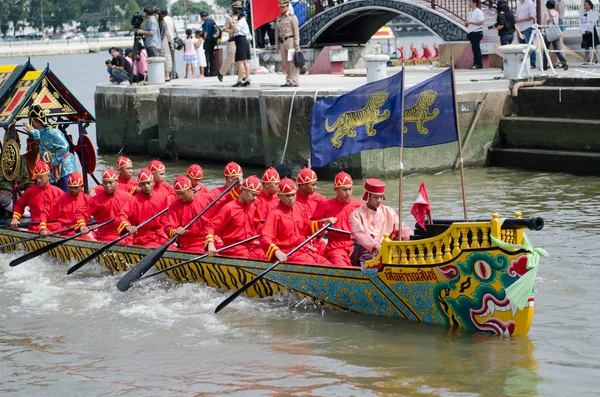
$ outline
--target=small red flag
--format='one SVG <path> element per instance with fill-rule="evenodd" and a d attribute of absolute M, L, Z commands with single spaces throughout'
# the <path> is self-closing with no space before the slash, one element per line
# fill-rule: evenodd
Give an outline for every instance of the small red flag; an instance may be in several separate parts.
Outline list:
<path fill-rule="evenodd" d="M 421 183 L 418 194 L 414 204 L 411 210 L 411 212 L 418 224 L 426 231 L 425 222 L 425 217 L 428 216 L 430 217 L 430 206 L 426 189 L 425 183 Z"/>
<path fill-rule="evenodd" d="M 274 21 L 280 15 L 279 4 L 279 0 L 251 0 L 252 12 L 251 18 L 252 20 L 253 30 L 255 30 L 267 23 Z"/>

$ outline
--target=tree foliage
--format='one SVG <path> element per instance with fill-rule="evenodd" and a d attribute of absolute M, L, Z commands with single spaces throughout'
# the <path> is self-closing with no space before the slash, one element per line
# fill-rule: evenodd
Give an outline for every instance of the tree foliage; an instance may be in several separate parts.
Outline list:
<path fill-rule="evenodd" d="M 212 15 L 213 11 L 212 8 L 204 1 L 196 2 L 188 0 L 181 0 L 171 5 L 171 14 L 174 16 L 179 16 L 190 15 L 195 15 L 200 14 L 201 11 L 205 11 Z"/>

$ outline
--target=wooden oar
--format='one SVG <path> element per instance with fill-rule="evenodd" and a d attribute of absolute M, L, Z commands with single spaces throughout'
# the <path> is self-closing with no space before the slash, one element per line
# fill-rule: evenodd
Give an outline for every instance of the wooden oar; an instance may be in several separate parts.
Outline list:
<path fill-rule="evenodd" d="M 47 245 L 13 260 L 8 264 L 12 267 L 16 266 L 41 255 L 52 250 L 57 247 L 65 243 L 82 235 L 82 233 L 80 232 L 74 235 Z M 116 219 L 114 218 L 103 223 L 90 228 L 90 232 L 104 226 L 114 221 Z"/>
<path fill-rule="evenodd" d="M 29 226 L 38 225 L 41 223 L 38 221 L 36 222 L 24 222 L 20 223 L 18 227 L 21 228 L 22 228 Z M 11 228 L 10 221 L 7 223 L 2 222 L 4 221 L 0 221 L 0 228 Z M 48 221 L 47 223 L 58 222 L 55 220 L 50 220 L 52 221 Z"/>
<path fill-rule="evenodd" d="M 24 239 L 17 241 L 1 245 L 0 244 L 0 249 L 3 249 L 13 245 L 18 245 L 16 244 L 24 243 L 29 241 L 33 241 L 42 238 L 44 238 L 38 234 L 35 235 L 35 236 Z M 60 230 L 48 234 L 48 236 L 52 236 L 58 234 L 74 230 L 73 229 L 73 227 L 72 227 Z"/>
<path fill-rule="evenodd" d="M 146 276 L 140 278 L 132 283 L 138 282 L 164 273 L 175 269 L 183 266 L 189 263 L 201 260 L 208 256 L 208 254 L 204 254 L 193 258 L 177 264 L 166 268 Z M 219 253 L 234 247 L 254 240 L 261 235 L 257 235 L 224 247 L 223 247 L 216 251 Z"/>
<path fill-rule="evenodd" d="M 272 270 L 282 262 L 278 261 L 273 264 L 273 265 L 251 280 L 222 302 L 219 304 L 215 310 L 216 314 L 228 305 L 240 295 L 243 293 Z M 289 257 L 313 239 L 332 225 L 329 222 L 299 245 L 286 254 Z"/>
<path fill-rule="evenodd" d="M 176 234 L 164 244 L 154 250 L 140 261 L 121 278 L 117 284 L 118 289 L 123 292 L 127 291 L 130 287 L 132 283 L 140 278 L 152 267 L 158 262 L 168 247 L 176 241 L 181 235 Z M 184 227 L 185 231 L 208 210 L 226 194 L 239 183 L 239 180 L 235 180 L 229 187 L 222 192 L 197 215 Z"/>
<path fill-rule="evenodd" d="M 131 234 L 128 232 L 121 236 L 115 240 L 105 245 L 92 254 L 71 267 L 67 270 L 67 275 L 69 275 L 76 271 L 94 259 L 98 257 L 107 250 L 124 239 Z M 148 219 L 137 226 L 138 230 L 153 220 L 167 211 L 170 207 L 167 207 Z"/>

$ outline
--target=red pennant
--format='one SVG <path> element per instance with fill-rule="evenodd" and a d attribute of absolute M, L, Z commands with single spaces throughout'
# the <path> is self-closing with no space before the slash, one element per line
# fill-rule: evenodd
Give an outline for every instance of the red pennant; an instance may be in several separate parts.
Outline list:
<path fill-rule="evenodd" d="M 414 204 L 411 210 L 411 214 L 412 214 L 419 225 L 425 230 L 425 217 L 430 215 L 430 206 L 426 189 L 425 183 L 421 183 L 418 194 Z"/>
<path fill-rule="evenodd" d="M 252 1 L 252 19 L 253 31 L 265 24 L 275 20 L 280 15 L 279 6 L 279 0 L 262 0 L 258 1 Z"/>

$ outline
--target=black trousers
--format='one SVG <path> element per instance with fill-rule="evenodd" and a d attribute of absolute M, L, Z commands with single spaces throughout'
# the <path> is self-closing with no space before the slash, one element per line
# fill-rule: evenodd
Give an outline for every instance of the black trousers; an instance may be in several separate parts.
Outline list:
<path fill-rule="evenodd" d="M 483 31 L 479 31 L 477 32 L 472 32 L 468 34 L 468 38 L 471 44 L 474 57 L 474 66 L 481 68 L 483 67 L 482 62 L 482 57 L 481 52 L 480 43 L 483 37 Z"/>
<path fill-rule="evenodd" d="M 216 40 L 206 40 L 204 43 L 204 48 L 207 65 L 205 75 L 211 76 L 215 76 L 217 72 L 215 62 L 215 52 Z"/>

